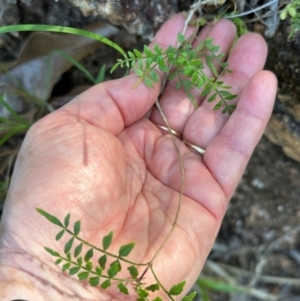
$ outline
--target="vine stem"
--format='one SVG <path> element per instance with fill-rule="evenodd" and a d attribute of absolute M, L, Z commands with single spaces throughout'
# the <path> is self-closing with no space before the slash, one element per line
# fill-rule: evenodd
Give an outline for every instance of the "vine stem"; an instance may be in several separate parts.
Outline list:
<path fill-rule="evenodd" d="M 148 266 L 142 274 L 144 276 L 150 268 L 151 271 L 157 282 L 158 280 L 153 268 L 153 264 L 155 260 L 169 239 L 177 225 L 178 220 L 181 208 L 182 200 L 184 189 L 185 171 L 184 166 L 183 159 L 178 146 L 178 143 L 174 134 L 173 133 L 169 123 L 166 116 L 163 111 L 159 102 L 159 98 L 155 101 L 155 105 L 159 112 L 159 113 L 163 120 L 171 136 L 173 144 L 175 148 L 179 162 L 181 178 L 180 183 L 179 199 L 173 223 L 171 228 L 165 239 L 157 250 L 148 264 Z M 203 4 L 201 0 L 197 0 L 193 5 L 191 5 L 182 30 L 181 33 L 185 35 L 187 28 L 195 13 L 199 8 Z M 163 79 L 161 88 L 160 95 L 162 95 L 165 89 L 170 71 L 167 71 Z M 194 39 L 197 33 L 199 27 L 197 25 L 194 36 L 191 38 Z M 162 286 L 160 282 L 159 282 L 164 291 L 168 294 L 167 290 Z M 181 42 L 177 44 L 177 50 L 181 46 Z M 170 70 L 172 66 L 170 64 L 168 70 Z"/>
<path fill-rule="evenodd" d="M 73 232 L 66 228 L 64 228 L 66 232 L 73 236 L 75 239 L 96 250 L 111 257 L 112 257 L 125 262 L 132 265 L 143 266 L 147 266 L 150 264 L 148 263 L 136 263 L 119 256 L 116 255 L 112 253 L 108 252 L 103 249 L 97 247 L 91 244 L 73 233 Z"/>

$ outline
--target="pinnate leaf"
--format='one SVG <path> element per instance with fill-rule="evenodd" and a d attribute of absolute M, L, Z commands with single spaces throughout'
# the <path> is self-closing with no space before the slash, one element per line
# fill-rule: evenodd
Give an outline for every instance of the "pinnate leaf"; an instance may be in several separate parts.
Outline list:
<path fill-rule="evenodd" d="M 179 43 L 182 44 L 184 42 L 185 38 L 183 34 L 182 33 L 178 33 L 177 38 Z"/>
<path fill-rule="evenodd" d="M 104 251 L 108 249 L 110 246 L 112 241 L 113 235 L 113 231 L 110 231 L 108 235 L 104 236 L 103 241 L 102 239 L 102 244 Z"/>
<path fill-rule="evenodd" d="M 76 266 L 78 267 L 73 267 L 69 269 L 69 274 L 70 276 L 73 275 L 77 274 L 79 272 L 80 268 L 81 267 Z"/>
<path fill-rule="evenodd" d="M 63 272 L 64 271 L 68 270 L 71 264 L 72 263 L 67 262 L 69 263 L 65 263 L 62 267 Z"/>
<path fill-rule="evenodd" d="M 142 58 L 142 56 L 141 52 L 136 49 L 133 49 L 133 51 L 136 57 L 138 58 Z"/>
<path fill-rule="evenodd" d="M 118 288 L 120 292 L 125 294 L 128 295 L 129 293 L 128 289 L 127 288 L 122 282 L 120 282 L 117 287 L 118 287 Z"/>
<path fill-rule="evenodd" d="M 50 214 L 39 208 L 36 208 L 36 211 L 42 215 L 49 221 L 54 224 L 61 227 L 65 227 L 63 225 L 58 218 Z"/>
<path fill-rule="evenodd" d="M 61 230 L 56 236 L 56 240 L 58 241 L 63 235 L 65 231 L 66 230 Z"/>
<path fill-rule="evenodd" d="M 102 256 L 101 256 L 98 261 L 99 264 L 102 269 L 104 270 L 106 265 L 107 258 L 106 254 Z"/>
<path fill-rule="evenodd" d="M 214 111 L 219 109 L 222 105 L 222 101 L 219 101 L 214 107 L 213 109 Z"/>
<path fill-rule="evenodd" d="M 65 218 L 64 221 L 64 225 L 66 229 L 69 225 L 70 217 L 70 213 L 68 213 Z"/>
<path fill-rule="evenodd" d="M 111 286 L 111 284 L 110 279 L 105 280 L 101 285 L 101 288 L 105 289 Z"/>
<path fill-rule="evenodd" d="M 49 248 L 45 247 L 44 247 L 46 251 L 50 254 L 55 257 L 60 257 L 60 254 L 57 252 Z"/>
<path fill-rule="evenodd" d="M 137 292 L 138 296 L 142 298 L 146 298 L 149 294 L 148 293 L 145 289 L 139 288 L 138 288 Z"/>
<path fill-rule="evenodd" d="M 61 259 L 57 259 L 55 262 L 56 265 L 60 264 L 63 260 L 64 259 L 59 258 Z"/>
<path fill-rule="evenodd" d="M 209 68 L 212 72 L 215 77 L 218 77 L 218 72 L 210 56 L 206 56 L 206 62 Z"/>
<path fill-rule="evenodd" d="M 182 299 L 180 300 L 183 301 L 193 301 L 197 293 L 195 292 L 197 291 L 193 292 L 190 294 L 186 296 Z"/>
<path fill-rule="evenodd" d="M 204 97 L 205 96 L 206 96 L 211 92 L 212 86 L 209 84 L 207 84 L 202 92 L 200 96 Z"/>
<path fill-rule="evenodd" d="M 84 257 L 84 261 L 87 262 L 93 257 L 93 248 L 89 249 L 91 250 L 88 250 Z"/>
<path fill-rule="evenodd" d="M 74 257 L 78 257 L 76 256 L 80 255 L 80 252 L 81 254 L 83 244 L 81 243 L 75 248 L 74 253 Z"/>
<path fill-rule="evenodd" d="M 170 290 L 169 289 L 169 294 L 172 295 L 180 295 L 183 291 L 184 287 L 186 283 L 186 281 L 182 281 L 182 282 L 176 285 L 172 286 Z"/>
<path fill-rule="evenodd" d="M 93 267 L 93 263 L 90 261 L 86 263 L 86 269 L 89 271 L 91 271 Z"/>
<path fill-rule="evenodd" d="M 119 256 L 122 257 L 128 256 L 132 250 L 134 248 L 135 244 L 133 241 L 132 243 L 125 245 L 121 246 L 119 250 Z"/>
<path fill-rule="evenodd" d="M 96 267 L 95 270 L 98 276 L 101 276 L 102 274 L 102 269 L 100 267 Z"/>
<path fill-rule="evenodd" d="M 92 286 L 97 286 L 98 285 L 100 281 L 100 277 L 98 276 L 94 277 L 91 277 L 89 280 L 89 284 Z"/>
<path fill-rule="evenodd" d="M 83 262 L 82 256 L 81 258 L 80 256 L 77 260 L 78 265 L 81 266 Z"/>
<path fill-rule="evenodd" d="M 153 81 L 157 83 L 158 81 L 159 83 L 159 77 L 156 71 L 154 70 L 153 69 L 150 73 L 150 77 Z"/>
<path fill-rule="evenodd" d="M 208 98 L 208 102 L 212 102 L 216 99 L 217 93 L 215 93 Z"/>
<path fill-rule="evenodd" d="M 74 241 L 74 237 L 72 237 L 66 244 L 64 248 L 64 251 L 66 255 L 71 249 Z"/>
<path fill-rule="evenodd" d="M 88 278 L 89 276 L 89 272 L 88 271 L 84 271 L 82 272 L 77 275 L 79 279 L 79 280 L 83 280 Z"/>
<path fill-rule="evenodd" d="M 141 77 L 145 74 L 144 73 L 141 69 L 134 68 L 134 70 L 135 74 L 139 77 Z"/>
<path fill-rule="evenodd" d="M 146 290 L 154 292 L 155 291 L 159 290 L 160 287 L 158 283 L 154 284 L 153 284 L 147 287 L 146 286 Z"/>
<path fill-rule="evenodd" d="M 81 227 L 81 223 L 79 220 L 75 222 L 74 227 L 74 234 L 77 235 L 80 233 Z"/>
<path fill-rule="evenodd" d="M 110 266 L 110 267 L 107 272 L 110 278 L 111 276 L 111 278 L 117 275 L 120 270 L 121 270 L 119 261 L 117 260 L 118 261 L 114 261 Z"/>
<path fill-rule="evenodd" d="M 149 88 L 153 88 L 153 83 L 151 79 L 149 77 L 145 76 L 144 78 L 144 82 L 147 87 Z"/>
<path fill-rule="evenodd" d="M 128 269 L 130 274 L 133 279 L 137 279 L 138 275 L 138 271 L 135 266 L 131 266 L 126 269 Z"/>
<path fill-rule="evenodd" d="M 147 56 L 151 56 L 152 54 L 151 50 L 147 47 L 149 46 L 144 45 L 144 51 L 146 55 Z"/>

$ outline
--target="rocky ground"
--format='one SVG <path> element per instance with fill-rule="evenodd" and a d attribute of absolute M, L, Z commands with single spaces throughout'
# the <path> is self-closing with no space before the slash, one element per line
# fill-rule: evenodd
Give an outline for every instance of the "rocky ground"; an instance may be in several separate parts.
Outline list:
<path fill-rule="evenodd" d="M 277 36 L 269 41 L 270 51 L 267 68 L 276 72 L 279 80 L 279 94 L 272 119 L 267 131 L 266 136 L 262 138 L 246 170 L 238 188 L 230 203 L 216 243 L 204 272 L 204 276 L 241 285 L 249 288 L 250 294 L 238 293 L 231 296 L 223 292 L 210 292 L 213 301 L 276 300 L 272 297 L 285 296 L 277 300 L 293 301 L 300 300 L 300 214 L 300 163 L 290 158 L 300 159 L 299 132 L 299 70 L 300 62 L 299 58 L 300 38 L 288 43 L 286 41 L 286 24 Z M 33 1 L 21 1 L 13 5 L 8 3 L 10 15 L 7 10 L 0 20 L 0 24 L 23 23 L 46 23 L 80 27 L 97 19 L 93 15 L 87 18 L 76 8 L 64 1 Z M 0 62 L 15 58 L 22 43 L 23 35 L 17 36 L 6 35 L 0 39 Z M 92 72 L 96 72 L 103 64 L 112 65 L 114 60 L 114 53 L 108 47 L 103 47 L 84 60 L 85 66 Z M 60 95 L 62 87 L 69 87 L 86 84 L 86 78 L 75 68 L 63 75 L 59 84 L 54 88 L 56 96 Z M 115 38 L 124 48 L 139 47 L 147 41 L 133 35 L 127 35 L 123 33 Z M 0 150 L 1 154 L 8 151 L 17 149 L 22 139 L 20 135 Z M 0 176 L 4 179 L 7 169 L 2 168 Z M 30 11 L 29 6 L 36 8 Z M 282 146 L 276 146 L 274 142 Z"/>

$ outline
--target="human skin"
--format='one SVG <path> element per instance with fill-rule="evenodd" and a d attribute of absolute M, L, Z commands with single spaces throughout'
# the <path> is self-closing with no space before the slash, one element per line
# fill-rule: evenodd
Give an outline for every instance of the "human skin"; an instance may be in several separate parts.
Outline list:
<path fill-rule="evenodd" d="M 2 218 L 0 232 L 0 300 L 26 299 L 31 301 L 52 300 L 134 300 L 133 296 L 120 295 L 114 287 L 104 290 L 92 287 L 69 276 L 53 263 L 53 259 L 43 248 L 48 246 L 62 253 L 65 240 L 56 243 L 54 239 L 59 229 L 36 212 L 35 208 L 39 207 L 62 220 L 69 212 L 73 221 L 82 220 L 81 236 L 94 245 L 101 245 L 102 237 L 112 230 L 115 236 L 110 250 L 115 253 L 121 245 L 134 241 L 136 246 L 128 258 L 136 262 L 146 262 L 150 260 L 171 229 L 178 203 L 180 184 L 180 169 L 177 155 L 170 135 L 156 127 L 154 123 L 164 125 L 158 112 L 155 108 L 148 119 L 144 117 L 153 105 L 160 92 L 160 82 L 150 89 L 141 84 L 132 89 L 137 79 L 136 75 L 131 74 L 126 77 L 94 86 L 63 107 L 40 120 L 29 130 L 21 148 L 15 167 Z M 174 232 L 156 259 L 153 266 L 161 282 L 167 288 L 186 279 L 185 294 L 189 290 L 198 276 L 213 245 L 229 201 L 240 179 L 254 149 L 262 135 L 271 113 L 275 97 L 277 84 L 275 76 L 267 71 L 262 71 L 267 53 L 266 43 L 259 35 L 252 33 L 242 36 L 230 51 L 235 35 L 235 26 L 227 20 L 221 20 L 210 30 L 206 27 L 199 35 L 200 40 L 209 34 L 228 56 L 229 67 L 234 73 L 223 75 L 219 78 L 232 87 L 232 93 L 239 95 L 235 101 L 237 108 L 231 116 L 212 110 L 214 104 L 209 103 L 204 99 L 197 99 L 199 106 L 196 111 L 183 92 L 176 91 L 172 82 L 168 84 L 160 102 L 172 128 L 182 134 L 185 139 L 206 149 L 204 157 L 195 153 L 179 140 L 177 142 L 185 167 L 185 182 L 180 215 Z M 177 14 L 160 29 L 153 42 L 165 48 L 169 45 L 176 46 L 177 33 L 182 30 L 184 18 Z M 153 283 L 152 273 L 146 273 L 145 283 Z M 191 34 L 193 29 L 189 28 L 186 34 Z"/>

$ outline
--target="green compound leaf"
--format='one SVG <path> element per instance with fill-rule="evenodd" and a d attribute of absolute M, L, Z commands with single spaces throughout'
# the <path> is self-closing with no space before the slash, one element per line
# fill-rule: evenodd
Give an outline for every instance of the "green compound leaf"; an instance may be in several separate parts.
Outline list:
<path fill-rule="evenodd" d="M 36 208 L 36 211 L 42 215 L 49 221 L 54 224 L 63 228 L 64 227 L 63 225 L 58 218 L 50 214 L 39 208 Z"/>
<path fill-rule="evenodd" d="M 209 84 L 207 84 L 204 89 L 200 95 L 201 97 L 205 97 L 206 96 L 211 92 L 212 86 Z"/>
<path fill-rule="evenodd" d="M 89 249 L 91 250 L 88 250 L 84 257 L 84 261 L 87 262 L 93 257 L 93 248 Z"/>
<path fill-rule="evenodd" d="M 111 284 L 110 279 L 105 280 L 101 285 L 101 288 L 105 289 L 111 286 Z"/>
<path fill-rule="evenodd" d="M 66 244 L 64 248 L 64 252 L 65 254 L 69 253 L 69 252 L 71 249 L 74 241 L 74 237 L 72 237 Z"/>
<path fill-rule="evenodd" d="M 102 274 L 102 269 L 100 267 L 96 267 L 95 270 L 98 276 L 101 276 Z"/>
<path fill-rule="evenodd" d="M 110 232 L 109 233 L 109 234 L 105 236 L 104 237 L 102 241 L 102 245 L 105 252 L 110 246 L 112 241 L 113 235 L 113 231 L 112 231 Z"/>
<path fill-rule="evenodd" d="M 121 266 L 118 260 L 114 261 L 110 266 L 110 267 L 107 272 L 110 278 L 112 278 L 117 275 L 120 270 L 121 270 Z"/>
<path fill-rule="evenodd" d="M 214 111 L 219 109 L 219 107 L 220 109 L 222 105 L 222 101 L 219 101 L 214 107 L 213 109 Z"/>
<path fill-rule="evenodd" d="M 146 69 L 150 69 L 151 64 L 153 63 L 153 59 L 151 58 L 147 58 L 146 61 Z"/>
<path fill-rule="evenodd" d="M 134 53 L 133 53 L 130 51 L 128 51 L 128 54 L 131 59 L 135 60 L 135 57 Z"/>
<path fill-rule="evenodd" d="M 145 76 L 144 78 L 144 82 L 147 87 L 149 88 L 153 88 L 153 83 L 151 79 L 149 77 Z"/>
<path fill-rule="evenodd" d="M 154 46 L 154 50 L 156 54 L 161 55 L 162 53 L 162 48 L 160 47 L 156 44 Z"/>
<path fill-rule="evenodd" d="M 80 233 L 81 227 L 81 223 L 79 220 L 75 222 L 74 227 L 74 233 L 76 236 Z"/>
<path fill-rule="evenodd" d="M 180 44 L 184 43 L 185 39 L 184 35 L 182 33 L 178 33 L 177 37 L 178 41 Z"/>
<path fill-rule="evenodd" d="M 118 61 L 115 65 L 114 64 L 110 71 L 110 73 L 112 73 L 117 69 L 120 64 Z"/>
<path fill-rule="evenodd" d="M 145 74 L 144 73 L 141 69 L 134 68 L 134 70 L 135 74 L 139 77 L 141 77 Z"/>
<path fill-rule="evenodd" d="M 213 62 L 211 57 L 210 56 L 206 56 L 206 62 L 209 68 L 212 72 L 215 77 L 218 77 L 218 72 Z"/>
<path fill-rule="evenodd" d="M 150 77 L 154 82 L 158 83 L 159 81 L 159 77 L 156 71 L 154 70 L 153 69 L 150 73 Z"/>
<path fill-rule="evenodd" d="M 197 293 L 196 291 L 194 292 L 193 292 L 190 294 L 186 296 L 182 299 L 180 300 L 183 301 L 193 301 Z"/>
<path fill-rule="evenodd" d="M 126 269 L 128 269 L 130 274 L 133 279 L 137 279 L 138 275 L 138 271 L 135 266 L 131 266 Z"/>
<path fill-rule="evenodd" d="M 90 260 L 89 262 L 87 262 L 85 266 L 88 271 L 91 271 L 93 268 L 93 264 Z"/>
<path fill-rule="evenodd" d="M 296 9 L 293 7 L 289 7 L 288 12 L 289 13 L 291 17 L 295 17 L 297 13 Z"/>
<path fill-rule="evenodd" d="M 60 264 L 63 260 L 64 259 L 59 258 L 61 259 L 57 259 L 55 262 L 56 265 Z"/>
<path fill-rule="evenodd" d="M 68 270 L 71 265 L 71 263 L 67 262 L 69 263 L 65 263 L 62 267 L 62 271 L 64 271 Z"/>
<path fill-rule="evenodd" d="M 182 281 L 182 282 L 176 285 L 175 285 L 172 287 L 171 288 L 169 292 L 170 295 L 176 295 L 176 296 L 181 294 L 183 291 L 184 287 L 186 283 L 186 281 Z"/>
<path fill-rule="evenodd" d="M 81 258 L 80 256 L 77 260 L 78 265 L 81 266 L 83 262 L 82 256 Z"/>
<path fill-rule="evenodd" d="M 171 81 L 176 77 L 177 73 L 175 70 L 174 72 L 170 73 L 169 77 L 168 78 L 169 81 Z"/>
<path fill-rule="evenodd" d="M 80 255 L 80 254 L 82 250 L 83 243 L 79 244 L 75 249 L 74 252 L 74 256 L 75 258 Z"/>
<path fill-rule="evenodd" d="M 135 245 L 135 244 L 133 241 L 132 243 L 125 245 L 121 246 L 119 250 L 119 256 L 122 257 L 128 256 L 133 249 Z"/>
<path fill-rule="evenodd" d="M 65 230 L 61 230 L 56 236 L 56 241 L 58 241 L 61 237 L 62 239 L 63 234 L 64 236 Z"/>
<path fill-rule="evenodd" d="M 209 97 L 207 101 L 210 102 L 212 102 L 216 99 L 217 93 L 215 93 Z"/>
<path fill-rule="evenodd" d="M 67 253 L 67 258 L 70 262 L 71 260 L 71 253 Z"/>
<path fill-rule="evenodd" d="M 145 288 L 146 290 L 154 292 L 155 291 L 159 290 L 160 288 L 159 284 L 157 283 L 155 284 L 153 284 Z"/>
<path fill-rule="evenodd" d="M 230 115 L 233 113 L 236 108 L 236 105 L 227 105 L 222 111 L 223 114 L 228 113 Z"/>
<path fill-rule="evenodd" d="M 70 213 L 68 213 L 65 218 L 64 221 L 64 225 L 66 229 L 69 225 L 70 217 Z"/>
<path fill-rule="evenodd" d="M 101 256 L 98 261 L 99 264 L 102 269 L 104 270 L 106 265 L 107 259 L 106 253 L 105 255 Z"/>
<path fill-rule="evenodd" d="M 151 51 L 148 47 L 149 46 L 144 45 L 144 54 L 145 52 L 146 56 L 150 57 L 148 56 L 152 56 L 152 52 Z"/>
<path fill-rule="evenodd" d="M 154 301 L 162 301 L 164 300 L 160 297 L 156 297 L 156 298 L 152 300 Z"/>
<path fill-rule="evenodd" d="M 80 269 L 80 267 L 74 267 L 69 269 L 69 274 L 70 276 L 74 275 L 78 273 Z"/>
<path fill-rule="evenodd" d="M 89 280 L 89 284 L 92 286 L 97 286 L 98 285 L 100 281 L 100 277 L 98 276 L 94 277 L 91 277 Z"/>
<path fill-rule="evenodd" d="M 137 292 L 138 296 L 142 298 L 146 298 L 149 294 L 148 293 L 145 289 L 139 288 L 138 288 Z"/>
<path fill-rule="evenodd" d="M 43 248 L 50 254 L 55 257 L 60 257 L 60 254 L 57 252 L 49 248 L 45 247 Z"/>
<path fill-rule="evenodd" d="M 117 285 L 117 286 L 120 292 L 125 294 L 128 295 L 129 293 L 129 292 L 126 286 L 121 282 Z"/>
<path fill-rule="evenodd" d="M 80 280 L 84 280 L 88 278 L 89 276 L 89 272 L 87 271 L 83 271 L 85 272 L 82 272 L 77 275 L 79 279 Z"/>
<path fill-rule="evenodd" d="M 133 49 L 133 51 L 136 57 L 138 58 L 142 58 L 142 56 L 141 52 L 136 49 Z"/>

